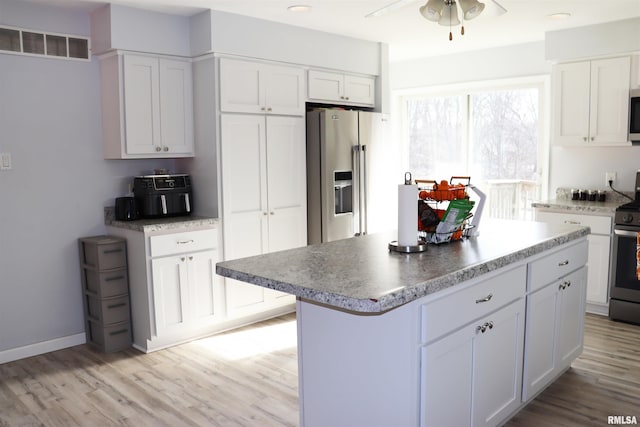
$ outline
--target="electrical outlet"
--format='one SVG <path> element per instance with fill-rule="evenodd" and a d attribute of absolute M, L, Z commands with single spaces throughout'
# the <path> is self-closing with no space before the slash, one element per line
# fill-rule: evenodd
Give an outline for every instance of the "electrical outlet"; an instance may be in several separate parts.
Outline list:
<path fill-rule="evenodd" d="M 616 178 L 616 172 L 606 172 L 605 175 L 605 181 L 606 179 L 605 185 L 609 187 L 610 181 L 612 185 L 615 182 Z"/>

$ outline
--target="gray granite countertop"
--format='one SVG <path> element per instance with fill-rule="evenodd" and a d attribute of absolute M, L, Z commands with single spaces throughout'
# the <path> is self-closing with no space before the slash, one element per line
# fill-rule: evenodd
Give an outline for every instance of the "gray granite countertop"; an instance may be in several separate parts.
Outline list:
<path fill-rule="evenodd" d="M 606 202 L 575 200 L 571 200 L 571 188 L 561 188 L 556 189 L 556 194 L 554 199 L 533 202 L 531 207 L 550 209 L 572 213 L 614 216 L 616 207 L 628 202 L 632 199 L 633 194 L 627 192 L 623 195 L 612 191 L 605 191 L 606 197 Z"/>
<path fill-rule="evenodd" d="M 186 231 L 191 229 L 209 227 L 218 225 L 219 220 L 216 218 L 196 216 L 189 216 L 173 217 L 150 219 L 142 219 L 130 221 L 119 221 L 114 219 L 114 207 L 105 207 L 105 225 L 120 228 L 147 233 L 163 231 Z"/>
<path fill-rule="evenodd" d="M 416 254 L 405 254 L 388 251 L 388 243 L 396 238 L 395 233 L 375 234 L 252 257 L 218 263 L 215 271 L 220 275 L 296 295 L 305 299 L 356 312 L 380 313 L 487 273 L 589 234 L 589 228 L 575 225 L 558 225 L 525 221 L 498 221 L 486 220 L 479 229 L 481 235 L 449 243 L 429 246 L 427 252 Z"/>
<path fill-rule="evenodd" d="M 560 199 L 551 199 L 553 200 L 537 201 L 532 203 L 533 208 L 542 208 L 558 210 L 576 213 L 613 216 L 616 208 L 622 204 L 621 202 L 611 201 L 601 202 Z"/>

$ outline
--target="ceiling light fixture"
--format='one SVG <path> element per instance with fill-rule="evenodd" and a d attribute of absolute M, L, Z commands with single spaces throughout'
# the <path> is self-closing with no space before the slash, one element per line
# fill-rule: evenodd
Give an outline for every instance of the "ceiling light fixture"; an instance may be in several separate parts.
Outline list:
<path fill-rule="evenodd" d="M 566 12 L 561 12 L 557 13 L 554 13 L 546 16 L 549 18 L 553 20 L 563 20 L 568 18 L 572 15 L 570 13 Z"/>
<path fill-rule="evenodd" d="M 310 11 L 311 10 L 311 6 L 309 5 L 292 5 L 288 7 L 287 6 L 287 10 L 291 12 L 301 13 Z"/>
<path fill-rule="evenodd" d="M 420 12 L 425 19 L 435 22 L 441 25 L 450 26 L 449 40 L 453 39 L 451 27 L 461 24 L 461 22 L 458 17 L 458 3 L 454 0 L 428 0 L 426 4 L 420 8 Z M 464 35 L 464 20 L 469 20 L 473 19 L 481 14 L 485 7 L 484 3 L 481 3 L 477 0 L 458 0 L 462 13 L 462 19 L 461 35 Z"/>

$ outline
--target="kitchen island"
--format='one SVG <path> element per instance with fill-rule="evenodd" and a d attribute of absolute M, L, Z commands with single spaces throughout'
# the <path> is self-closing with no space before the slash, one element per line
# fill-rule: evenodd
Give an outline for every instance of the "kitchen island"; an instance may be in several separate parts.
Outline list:
<path fill-rule="evenodd" d="M 582 351 L 587 227 L 511 221 L 485 222 L 477 237 L 430 247 L 420 255 L 389 252 L 387 244 L 396 237 L 392 234 L 378 234 L 219 263 L 215 271 L 223 276 L 297 295 L 298 346 L 301 426 L 338 426 L 499 425 L 562 373 Z"/>

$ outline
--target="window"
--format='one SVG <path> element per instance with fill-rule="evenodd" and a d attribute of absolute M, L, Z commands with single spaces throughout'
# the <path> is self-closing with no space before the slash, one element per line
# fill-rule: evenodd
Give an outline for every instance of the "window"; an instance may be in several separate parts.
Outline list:
<path fill-rule="evenodd" d="M 541 159 L 546 159 L 547 145 L 541 131 L 540 111 L 542 88 L 540 82 L 515 86 L 477 88 L 473 90 L 427 94 L 405 95 L 402 100 L 407 152 L 406 156 L 408 169 L 417 177 L 439 181 L 456 175 L 471 176 L 471 182 L 488 196 L 483 215 L 496 218 L 519 219 L 533 219 L 532 202 L 539 197 Z"/>

